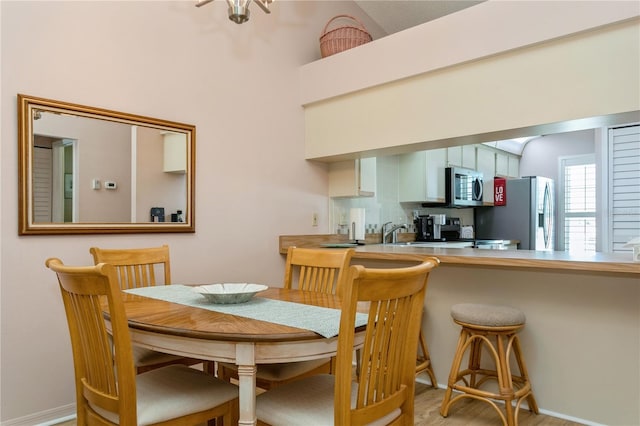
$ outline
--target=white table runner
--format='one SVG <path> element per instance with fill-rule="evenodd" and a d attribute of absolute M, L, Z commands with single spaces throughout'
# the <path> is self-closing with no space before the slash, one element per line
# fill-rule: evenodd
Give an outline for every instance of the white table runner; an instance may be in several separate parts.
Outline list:
<path fill-rule="evenodd" d="M 284 301 L 263 298 L 256 296 L 248 302 L 237 304 L 212 304 L 190 287 L 176 284 L 146 287 L 124 290 L 128 293 L 161 300 L 233 315 L 309 330 L 317 333 L 327 339 L 338 335 L 341 310 Z M 368 314 L 356 313 L 355 327 L 366 325 Z"/>

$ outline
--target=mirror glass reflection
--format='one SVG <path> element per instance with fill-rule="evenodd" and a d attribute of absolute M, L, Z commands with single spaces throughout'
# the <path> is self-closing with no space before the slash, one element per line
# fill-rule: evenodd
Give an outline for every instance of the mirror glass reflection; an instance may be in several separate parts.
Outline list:
<path fill-rule="evenodd" d="M 114 232 L 194 232 L 192 199 L 193 195 L 193 159 L 195 131 L 194 126 L 50 100 L 19 95 L 21 173 L 20 234 Z"/>

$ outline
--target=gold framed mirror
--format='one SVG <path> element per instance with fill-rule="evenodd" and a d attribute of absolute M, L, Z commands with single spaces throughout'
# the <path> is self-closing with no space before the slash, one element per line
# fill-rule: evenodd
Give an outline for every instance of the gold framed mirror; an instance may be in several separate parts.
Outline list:
<path fill-rule="evenodd" d="M 155 233 L 195 233 L 194 197 L 195 175 L 195 126 L 191 125 L 88 106 L 18 94 L 19 190 L 19 235 L 66 234 Z"/>

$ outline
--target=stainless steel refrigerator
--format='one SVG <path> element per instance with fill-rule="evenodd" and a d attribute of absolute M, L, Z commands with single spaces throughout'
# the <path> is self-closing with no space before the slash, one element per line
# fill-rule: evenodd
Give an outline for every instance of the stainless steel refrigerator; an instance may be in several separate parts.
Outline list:
<path fill-rule="evenodd" d="M 552 251 L 555 246 L 555 235 L 554 182 L 549 178 L 534 176 L 506 180 L 506 205 L 500 206 L 475 208 L 474 214 L 475 228 L 475 239 L 480 240 L 494 240 L 498 239 L 511 240 L 519 240 L 518 249 Z"/>

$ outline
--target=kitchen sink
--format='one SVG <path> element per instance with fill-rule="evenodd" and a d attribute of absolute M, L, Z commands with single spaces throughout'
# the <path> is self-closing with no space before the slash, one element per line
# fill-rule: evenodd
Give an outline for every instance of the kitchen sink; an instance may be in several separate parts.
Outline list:
<path fill-rule="evenodd" d="M 432 242 L 416 241 L 411 241 L 409 242 L 400 242 L 388 244 L 386 245 L 397 246 L 413 247 L 446 248 L 472 248 L 474 244 L 473 241 L 436 241 Z"/>

